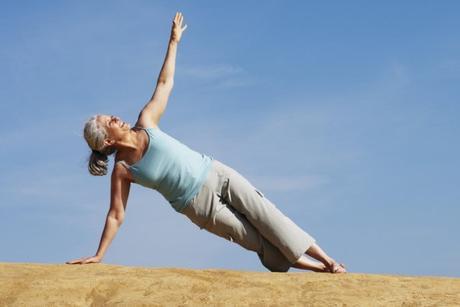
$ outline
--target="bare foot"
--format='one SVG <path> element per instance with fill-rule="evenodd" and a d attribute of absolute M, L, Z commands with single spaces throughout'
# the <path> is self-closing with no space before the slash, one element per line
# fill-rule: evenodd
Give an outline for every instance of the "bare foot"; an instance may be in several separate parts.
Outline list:
<path fill-rule="evenodd" d="M 316 268 L 311 268 L 312 271 L 322 273 L 345 273 L 346 271 L 344 266 L 342 265 L 344 264 L 337 264 L 335 261 L 332 265 L 332 269 L 330 266 L 327 266 L 322 263 L 318 264 L 318 267 Z"/>
<path fill-rule="evenodd" d="M 325 265 L 321 263 L 321 269 L 315 272 L 326 273 L 330 273 L 330 269 Z"/>
<path fill-rule="evenodd" d="M 333 261 L 331 265 L 327 267 L 326 271 L 334 274 L 339 273 L 347 273 L 345 266 L 342 264 L 336 263 L 338 262 Z"/>
<path fill-rule="evenodd" d="M 316 269 L 312 269 L 312 271 L 320 273 L 325 273 L 329 272 L 329 269 L 322 263 L 320 263 Z"/>

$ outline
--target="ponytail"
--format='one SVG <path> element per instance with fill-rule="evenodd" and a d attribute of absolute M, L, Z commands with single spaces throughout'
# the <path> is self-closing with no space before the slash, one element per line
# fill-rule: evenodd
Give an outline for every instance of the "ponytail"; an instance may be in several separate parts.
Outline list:
<path fill-rule="evenodd" d="M 98 176 L 103 176 L 107 174 L 108 166 L 108 156 L 98 151 L 94 150 L 92 150 L 92 152 L 89 158 L 88 163 L 88 169 L 91 175 Z"/>

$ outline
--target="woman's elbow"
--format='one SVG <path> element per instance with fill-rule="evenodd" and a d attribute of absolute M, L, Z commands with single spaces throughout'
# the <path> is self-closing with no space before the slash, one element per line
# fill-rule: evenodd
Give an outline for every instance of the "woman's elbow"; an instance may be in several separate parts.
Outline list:
<path fill-rule="evenodd" d="M 157 87 L 161 86 L 162 87 L 169 89 L 172 89 L 174 85 L 174 79 L 172 78 L 160 78 L 157 83 Z"/>
<path fill-rule="evenodd" d="M 110 212 L 109 214 L 109 218 L 110 218 L 116 222 L 119 226 L 124 222 L 125 214 L 124 212 Z"/>
<path fill-rule="evenodd" d="M 120 216 L 116 218 L 116 220 L 118 224 L 118 226 L 121 226 L 123 224 L 124 220 L 124 215 L 122 216 Z"/>
<path fill-rule="evenodd" d="M 125 218 L 125 214 L 123 213 L 119 213 L 121 214 L 117 214 L 115 218 L 119 226 L 122 224 L 123 224 Z"/>

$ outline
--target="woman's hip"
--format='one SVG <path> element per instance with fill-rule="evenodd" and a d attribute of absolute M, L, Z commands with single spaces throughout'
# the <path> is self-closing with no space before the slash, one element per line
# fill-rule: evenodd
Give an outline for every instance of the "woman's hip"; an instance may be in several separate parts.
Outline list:
<path fill-rule="evenodd" d="M 187 216 L 190 220 L 201 228 L 204 228 L 209 221 L 215 214 L 219 203 L 223 204 L 226 187 L 228 184 L 228 176 L 226 176 L 224 169 L 226 166 L 220 162 L 214 159 L 210 170 L 205 181 L 199 191 L 187 204 L 182 213 Z"/>

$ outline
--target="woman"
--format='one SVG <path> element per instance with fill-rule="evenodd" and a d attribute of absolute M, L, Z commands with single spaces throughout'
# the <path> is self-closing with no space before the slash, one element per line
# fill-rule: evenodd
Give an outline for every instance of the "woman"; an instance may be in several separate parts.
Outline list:
<path fill-rule="evenodd" d="M 97 115 L 88 120 L 84 129 L 84 136 L 92 152 L 89 161 L 89 172 L 94 175 L 103 175 L 107 174 L 108 156 L 115 153 L 115 162 L 111 177 L 111 192 L 110 207 L 101 239 L 96 255 L 66 262 L 70 264 L 100 263 L 107 249 L 123 221 L 131 183 L 137 183 L 159 191 L 170 203 L 175 210 L 186 216 L 199 227 L 236 243 L 247 249 L 257 253 L 263 265 L 271 271 L 286 272 L 291 267 L 319 272 L 346 273 L 344 266 L 336 262 L 330 257 L 316 244 L 314 239 L 285 216 L 258 190 L 235 170 L 212 158 L 192 150 L 159 129 L 158 123 L 166 107 L 173 85 L 177 47 L 187 26 L 182 27 L 183 17 L 181 13 L 175 13 L 170 39 L 164 63 L 161 70 L 153 96 L 140 112 L 137 122 L 133 128 L 118 117 L 106 115 Z M 319 262 L 308 259 L 305 254 L 319 260 Z"/>

